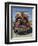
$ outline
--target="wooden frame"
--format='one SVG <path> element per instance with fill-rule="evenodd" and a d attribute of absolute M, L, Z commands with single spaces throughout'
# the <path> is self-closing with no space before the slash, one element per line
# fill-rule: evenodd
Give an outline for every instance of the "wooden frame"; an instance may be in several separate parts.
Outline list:
<path fill-rule="evenodd" d="M 5 44 L 11 44 L 22 43 L 28 43 L 33 42 L 37 42 L 37 4 L 25 3 L 13 2 L 5 2 Z M 36 8 L 35 13 L 36 13 L 35 16 L 36 20 L 35 21 L 36 25 L 35 29 L 36 27 L 35 32 L 35 40 L 26 41 L 22 41 L 12 42 L 8 41 L 10 40 L 9 37 L 9 6 L 10 4 L 19 5 L 24 5 L 35 6 L 35 10 Z"/>

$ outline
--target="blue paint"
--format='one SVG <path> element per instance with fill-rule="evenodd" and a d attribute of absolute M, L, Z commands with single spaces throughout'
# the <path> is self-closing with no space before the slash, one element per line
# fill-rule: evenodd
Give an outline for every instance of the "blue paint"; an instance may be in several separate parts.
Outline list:
<path fill-rule="evenodd" d="M 27 6 L 27 8 L 25 7 L 21 8 L 23 7 L 17 7 L 13 6 L 15 7 L 11 7 L 11 15 L 14 22 L 15 22 L 15 20 L 16 12 L 20 12 L 18 11 L 22 12 L 22 11 L 30 13 L 29 16 L 30 14 L 29 20 L 32 20 L 32 8 L 28 8 Z"/>

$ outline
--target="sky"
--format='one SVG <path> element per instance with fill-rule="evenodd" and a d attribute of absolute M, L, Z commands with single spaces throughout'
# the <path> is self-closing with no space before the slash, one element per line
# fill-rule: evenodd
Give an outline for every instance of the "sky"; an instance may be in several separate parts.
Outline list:
<path fill-rule="evenodd" d="M 27 7 L 18 7 L 12 6 L 11 9 L 11 15 L 14 22 L 15 22 L 16 11 L 17 12 L 22 12 L 23 11 L 29 13 L 28 16 L 29 14 L 29 18 L 27 19 L 32 20 L 32 8 L 27 8 L 29 7 L 25 8 Z"/>

